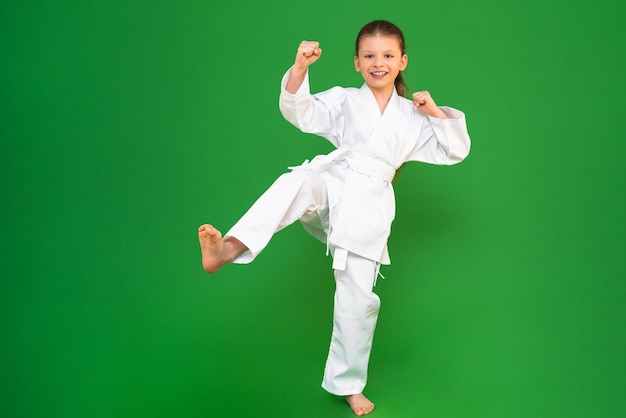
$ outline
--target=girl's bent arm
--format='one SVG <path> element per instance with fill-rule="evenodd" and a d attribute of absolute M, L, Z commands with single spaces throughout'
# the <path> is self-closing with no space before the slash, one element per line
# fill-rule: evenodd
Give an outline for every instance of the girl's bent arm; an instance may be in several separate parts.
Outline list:
<path fill-rule="evenodd" d="M 337 147 L 340 141 L 340 134 L 343 130 L 342 104 L 344 97 L 344 90 L 338 86 L 324 92 L 311 95 L 307 71 L 298 90 L 294 93 L 290 93 L 286 88 L 293 68 L 290 68 L 281 80 L 281 91 L 279 101 L 279 108 L 284 118 L 303 132 L 315 134 L 324 137 Z"/>
<path fill-rule="evenodd" d="M 433 164 L 450 165 L 455 164 L 464 160 L 470 152 L 471 142 L 467 128 L 464 113 L 456 109 L 445 106 L 438 107 L 447 115 L 445 119 L 430 115 L 423 125 L 415 148 L 411 153 L 408 160 L 420 161 Z"/>

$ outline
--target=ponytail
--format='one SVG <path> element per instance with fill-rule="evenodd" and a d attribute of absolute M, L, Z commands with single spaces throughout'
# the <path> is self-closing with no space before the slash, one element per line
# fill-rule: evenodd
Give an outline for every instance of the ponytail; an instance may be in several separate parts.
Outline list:
<path fill-rule="evenodd" d="M 407 86 L 403 78 L 402 73 L 400 70 L 394 82 L 395 87 L 398 95 L 404 97 L 406 92 L 409 91 Z"/>

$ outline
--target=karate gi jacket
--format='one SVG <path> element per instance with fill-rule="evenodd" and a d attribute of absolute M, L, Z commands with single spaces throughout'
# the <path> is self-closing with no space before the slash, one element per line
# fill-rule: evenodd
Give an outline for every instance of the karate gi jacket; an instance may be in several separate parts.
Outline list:
<path fill-rule="evenodd" d="M 461 161 L 469 154 L 470 142 L 464 114 L 453 108 L 440 106 L 449 119 L 438 119 L 417 111 L 412 101 L 398 95 L 395 90 L 382 115 L 372 92 L 365 82 L 361 88 L 336 87 L 311 95 L 308 70 L 302 85 L 294 95 L 285 90 L 291 67 L 282 78 L 279 108 L 285 119 L 303 132 L 318 135 L 330 141 L 337 149 L 326 155 L 320 155 L 291 170 L 311 169 L 319 173 L 326 181 L 329 204 L 328 211 L 305 216 L 300 220 L 307 231 L 335 250 L 333 267 L 341 269 L 347 250 L 382 264 L 390 264 L 387 242 L 395 215 L 395 201 L 392 180 L 397 169 L 407 161 L 419 161 L 433 164 L 450 165 Z"/>

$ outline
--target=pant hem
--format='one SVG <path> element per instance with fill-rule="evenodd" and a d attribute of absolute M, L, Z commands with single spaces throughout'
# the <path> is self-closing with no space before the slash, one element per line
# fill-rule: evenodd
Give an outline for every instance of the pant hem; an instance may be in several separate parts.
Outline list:
<path fill-rule="evenodd" d="M 321 387 L 326 391 L 331 394 L 338 396 L 346 396 L 358 394 L 362 394 L 364 390 L 365 387 L 355 388 L 352 390 L 331 390 L 330 388 L 326 387 L 324 383 L 322 383 Z"/>

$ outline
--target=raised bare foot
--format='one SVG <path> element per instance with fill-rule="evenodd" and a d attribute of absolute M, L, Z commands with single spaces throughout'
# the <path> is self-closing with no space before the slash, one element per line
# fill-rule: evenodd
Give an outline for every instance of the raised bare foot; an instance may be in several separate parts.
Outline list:
<path fill-rule="evenodd" d="M 374 408 L 374 404 L 370 401 L 362 394 L 357 394 L 353 395 L 349 395 L 344 397 L 356 416 L 362 416 L 371 412 Z"/>
<path fill-rule="evenodd" d="M 221 233 L 211 225 L 206 224 L 199 226 L 198 233 L 202 256 L 202 263 L 204 270 L 210 273 L 216 272 L 222 267 L 230 261 L 226 252 L 223 238 Z"/>

